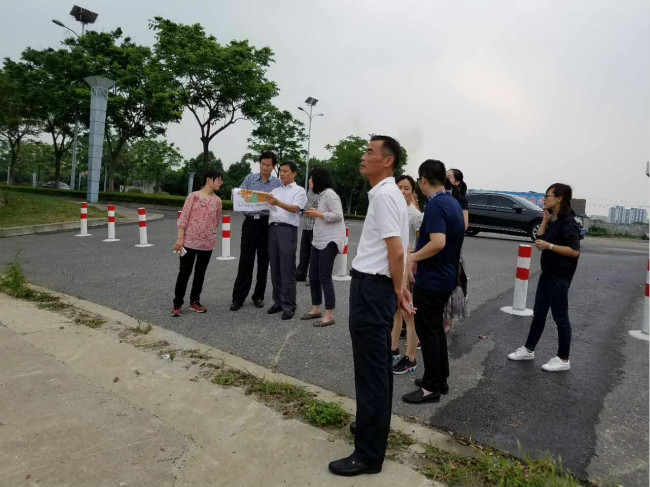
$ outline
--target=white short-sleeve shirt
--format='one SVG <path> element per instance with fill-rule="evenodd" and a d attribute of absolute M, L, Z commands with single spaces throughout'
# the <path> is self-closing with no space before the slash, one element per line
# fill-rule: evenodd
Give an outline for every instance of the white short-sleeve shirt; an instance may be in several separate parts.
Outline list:
<path fill-rule="evenodd" d="M 304 208 L 307 198 L 305 190 L 294 182 L 288 185 L 283 185 L 276 188 L 271 192 L 277 199 L 289 205 L 296 205 L 300 208 Z M 283 223 L 298 227 L 300 222 L 300 212 L 293 213 L 285 210 L 276 205 L 271 205 L 269 215 L 269 224 L 274 223 Z"/>
<path fill-rule="evenodd" d="M 407 206 L 404 197 L 395 182 L 395 177 L 388 177 L 380 182 L 368 192 L 369 202 L 368 212 L 365 219 L 356 256 L 352 264 L 353 269 L 364 273 L 391 276 L 388 261 L 388 254 L 385 239 L 391 237 L 400 237 L 404 253 L 404 261 L 406 261 L 409 243 L 409 222 Z"/>

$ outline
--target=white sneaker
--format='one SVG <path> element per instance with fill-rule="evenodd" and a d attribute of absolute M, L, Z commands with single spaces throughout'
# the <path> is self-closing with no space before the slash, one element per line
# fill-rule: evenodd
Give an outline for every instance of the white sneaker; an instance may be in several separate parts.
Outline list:
<path fill-rule="evenodd" d="M 533 360 L 535 356 L 535 352 L 530 352 L 523 346 L 519 348 L 514 352 L 509 354 L 508 359 L 516 361 L 527 360 Z"/>
<path fill-rule="evenodd" d="M 542 370 L 553 372 L 566 371 L 570 369 L 570 361 L 563 362 L 560 358 L 556 356 L 549 360 L 546 364 L 542 365 Z"/>

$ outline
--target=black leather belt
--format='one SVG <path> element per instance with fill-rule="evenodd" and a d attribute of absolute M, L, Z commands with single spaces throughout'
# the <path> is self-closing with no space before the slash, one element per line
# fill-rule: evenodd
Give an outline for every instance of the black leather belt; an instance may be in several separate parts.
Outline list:
<path fill-rule="evenodd" d="M 374 281 L 380 282 L 391 283 L 392 285 L 392 278 L 384 275 L 375 274 L 371 274 L 360 272 L 354 269 L 350 269 L 350 274 L 354 279 Z"/>
<path fill-rule="evenodd" d="M 287 223 L 281 222 L 273 222 L 269 224 L 275 226 L 281 226 L 293 228 L 298 228 L 295 226 Z"/>
<path fill-rule="evenodd" d="M 246 218 L 257 220 L 263 219 L 267 219 L 268 221 L 269 215 L 245 215 Z"/>

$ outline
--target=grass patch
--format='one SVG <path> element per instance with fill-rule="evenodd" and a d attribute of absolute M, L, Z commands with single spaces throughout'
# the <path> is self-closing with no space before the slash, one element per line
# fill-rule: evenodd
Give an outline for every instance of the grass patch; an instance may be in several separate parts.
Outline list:
<path fill-rule="evenodd" d="M 526 455 L 521 459 L 502 454 L 490 448 L 483 448 L 477 457 L 470 457 L 449 453 L 431 446 L 427 446 L 425 456 L 431 463 L 422 469 L 423 473 L 434 480 L 444 482 L 452 486 L 475 487 L 579 487 L 579 483 L 562 465 L 560 460 L 555 460 L 550 456 L 538 459 L 533 459 Z"/>
<path fill-rule="evenodd" d="M 130 332 L 135 334 L 138 335 L 145 335 L 149 333 L 152 329 L 152 325 L 147 323 L 143 325 L 139 319 L 138 321 L 138 325 L 135 327 L 128 327 Z"/>
<path fill-rule="evenodd" d="M 304 417 L 310 424 L 321 427 L 340 427 L 344 426 L 350 421 L 351 415 L 343 409 L 340 403 L 328 402 L 317 399 L 310 398 L 307 403 L 301 408 L 301 412 Z"/>
<path fill-rule="evenodd" d="M 36 296 L 36 292 L 29 288 L 26 281 L 25 276 L 18 259 L 17 259 L 7 265 L 5 273 L 0 277 L 0 290 L 10 296 L 22 299 L 32 299 Z"/>
<path fill-rule="evenodd" d="M 234 373 L 225 371 L 217 374 L 211 379 L 212 383 L 224 386 L 233 386 L 237 384 L 237 377 Z"/>
<path fill-rule="evenodd" d="M 198 349 L 188 349 L 190 350 L 185 350 L 181 352 L 182 355 L 193 359 L 206 360 L 210 360 L 212 357 L 204 352 Z"/>
<path fill-rule="evenodd" d="M 388 449 L 399 449 L 406 448 L 414 444 L 415 444 L 415 440 L 410 436 L 406 434 L 397 431 L 391 430 L 389 435 L 388 442 Z"/>
<path fill-rule="evenodd" d="M 256 395 L 268 399 L 272 398 L 284 403 L 292 403 L 300 401 L 304 401 L 308 399 L 309 395 L 303 387 L 297 386 L 289 383 L 278 381 L 270 381 L 262 379 L 256 379 L 247 387 L 247 393 Z"/>
<path fill-rule="evenodd" d="M 99 317 L 94 316 L 81 312 L 74 315 L 74 322 L 80 325 L 86 326 L 90 328 L 96 329 L 101 327 L 107 321 Z"/>
<path fill-rule="evenodd" d="M 0 228 L 4 228 L 40 224 L 54 223 L 79 220 L 80 208 L 78 203 L 69 202 L 60 197 L 14 192 L 5 192 L 7 203 L 0 207 Z M 103 218 L 107 213 L 89 205 L 88 212 L 88 218 Z"/>

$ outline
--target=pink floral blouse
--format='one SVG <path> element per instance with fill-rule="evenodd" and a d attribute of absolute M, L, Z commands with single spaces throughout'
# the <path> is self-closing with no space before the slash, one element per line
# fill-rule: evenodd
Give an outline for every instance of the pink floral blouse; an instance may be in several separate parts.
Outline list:
<path fill-rule="evenodd" d="M 199 250 L 213 250 L 216 244 L 216 232 L 222 210 L 222 204 L 221 199 L 217 196 L 205 197 L 201 195 L 199 191 L 191 193 L 186 199 L 181 214 L 177 221 L 177 227 L 185 229 L 184 247 Z"/>

